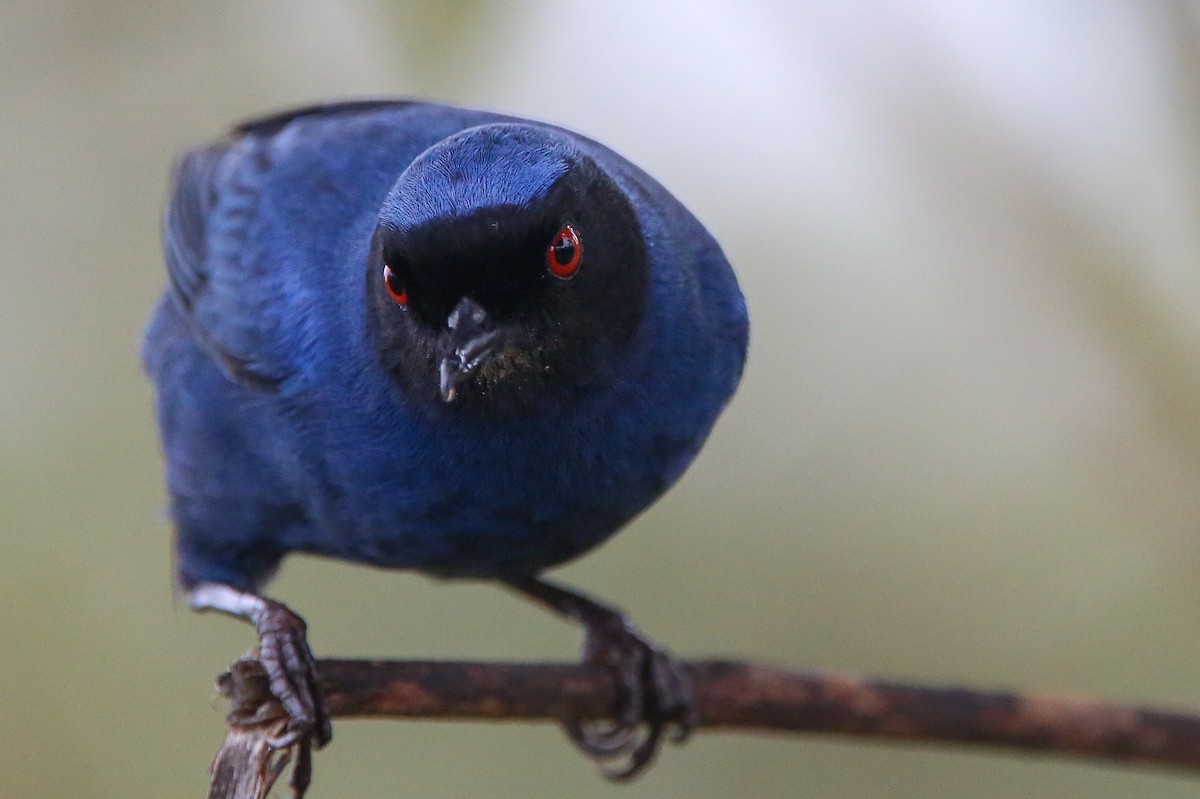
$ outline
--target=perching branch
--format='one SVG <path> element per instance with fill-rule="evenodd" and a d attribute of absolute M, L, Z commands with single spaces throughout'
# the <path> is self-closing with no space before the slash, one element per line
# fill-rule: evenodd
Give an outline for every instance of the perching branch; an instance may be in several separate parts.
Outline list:
<path fill-rule="evenodd" d="M 787 672 L 738 661 L 698 661 L 684 664 L 699 713 L 699 729 L 821 732 L 909 742 L 968 743 L 1126 763 L 1200 771 L 1200 714 L 1110 704 L 1098 701 L 1048 698 L 1011 693 L 908 685 L 829 674 Z M 319 662 L 326 711 L 333 717 L 391 717 L 466 720 L 544 719 L 560 721 L 606 718 L 616 703 L 616 687 L 609 671 L 601 667 L 550 663 L 490 663 L 324 660 Z M 241 660 L 218 681 L 219 690 L 233 701 L 229 737 L 214 762 L 211 798 L 234 799 L 263 796 L 286 764 L 286 757 L 273 760 L 266 739 L 280 731 L 286 718 L 267 690 L 265 677 L 257 660 Z"/>

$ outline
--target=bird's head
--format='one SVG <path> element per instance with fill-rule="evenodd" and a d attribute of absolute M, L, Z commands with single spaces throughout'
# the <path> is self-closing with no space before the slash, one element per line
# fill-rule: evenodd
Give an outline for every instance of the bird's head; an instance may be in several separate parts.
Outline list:
<path fill-rule="evenodd" d="M 410 398 L 490 411 L 518 411 L 549 402 L 569 402 L 582 390 L 605 382 L 630 345 L 643 316 L 648 278 L 645 243 L 632 204 L 612 179 L 565 134 L 543 127 L 504 123 L 471 128 L 444 139 L 417 157 L 402 173 L 382 206 L 367 266 L 368 302 L 382 363 Z"/>

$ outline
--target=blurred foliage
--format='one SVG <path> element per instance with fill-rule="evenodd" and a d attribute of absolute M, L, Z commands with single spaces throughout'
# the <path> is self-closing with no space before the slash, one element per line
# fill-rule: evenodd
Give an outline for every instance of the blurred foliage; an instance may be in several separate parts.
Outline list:
<path fill-rule="evenodd" d="M 799 667 L 1182 704 L 1200 700 L 1200 15 L 1192 2 L 965 4 L 936 0 L 892 4 L 753 2 L 634 3 L 66 2 L 0 2 L 0 525 L 6 546 L 0 565 L 0 797 L 200 796 L 223 725 L 210 680 L 253 641 L 246 626 L 187 613 L 171 597 L 171 558 L 149 391 L 136 362 L 138 331 L 162 284 L 157 218 L 172 158 L 240 118 L 297 102 L 350 95 L 413 94 L 557 121 L 610 143 L 669 185 L 719 235 L 742 279 L 754 317 L 752 360 L 743 387 L 697 465 L 672 493 L 605 548 L 559 571 L 562 578 L 625 606 L 648 632 L 680 653 L 741 655 Z M 892 748 L 834 740 L 699 736 L 634 785 L 611 788 L 548 727 L 344 722 L 319 760 L 314 796 L 544 796 L 1101 797 L 1193 795 L 1195 783 L 1165 775 L 999 755 Z M 272 590 L 308 617 L 318 654 L 529 659 L 574 656 L 574 632 L 553 618 L 486 585 L 454 584 L 294 557 Z"/>

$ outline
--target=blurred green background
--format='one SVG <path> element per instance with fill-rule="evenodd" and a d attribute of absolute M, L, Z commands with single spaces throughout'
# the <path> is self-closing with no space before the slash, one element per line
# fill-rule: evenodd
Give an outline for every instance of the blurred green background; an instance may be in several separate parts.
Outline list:
<path fill-rule="evenodd" d="M 672 493 L 604 548 L 557 572 L 562 579 L 625 606 L 642 627 L 682 656 L 737 655 L 789 666 L 1194 706 L 1200 694 L 1200 6 L 1187 2 L 797 3 L 780 0 L 664 2 L 7 2 L 0 3 L 0 798 L 202 796 L 224 723 L 211 680 L 253 641 L 248 626 L 189 613 L 175 596 L 150 392 L 136 360 L 140 327 L 163 282 L 157 222 L 172 158 L 238 119 L 291 104 L 350 95 L 412 94 L 556 121 L 605 141 L 656 175 L 710 225 L 739 272 L 753 316 L 752 358 L 741 390 L 696 465 Z M 334 744 L 319 755 L 313 797 L 1061 797 L 1194 796 L 1199 783 L 1167 774 L 968 751 L 900 748 L 840 739 L 699 735 L 632 786 L 607 785 L 550 725 L 338 722 Z M 572 628 L 489 585 L 451 584 L 298 557 L 288 560 L 272 592 L 305 615 L 319 656 L 574 658 Z"/>

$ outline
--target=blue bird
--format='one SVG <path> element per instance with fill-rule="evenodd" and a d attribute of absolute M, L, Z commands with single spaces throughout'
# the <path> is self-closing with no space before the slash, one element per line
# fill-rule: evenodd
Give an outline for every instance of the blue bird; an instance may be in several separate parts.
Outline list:
<path fill-rule="evenodd" d="M 631 776 L 651 760 L 664 730 L 685 737 L 696 716 L 679 669 L 616 610 L 537 576 L 601 543 L 661 495 L 692 461 L 741 378 L 747 343 L 747 311 L 733 272 L 713 237 L 666 189 L 624 158 L 590 139 L 548 124 L 429 103 L 382 99 L 312 106 L 242 124 L 226 140 L 188 152 L 178 165 L 163 227 L 168 286 L 145 333 L 143 361 L 154 382 L 181 582 L 192 606 L 242 616 L 255 625 L 271 687 L 291 717 L 278 746 L 299 745 L 298 791 L 308 783 L 309 749 L 330 739 L 304 623 L 291 609 L 259 593 L 286 553 L 295 551 L 443 577 L 493 579 L 584 626 L 586 659 L 613 667 L 623 683 L 622 706 L 614 723 L 569 725 L 570 738 L 616 777 Z"/>

